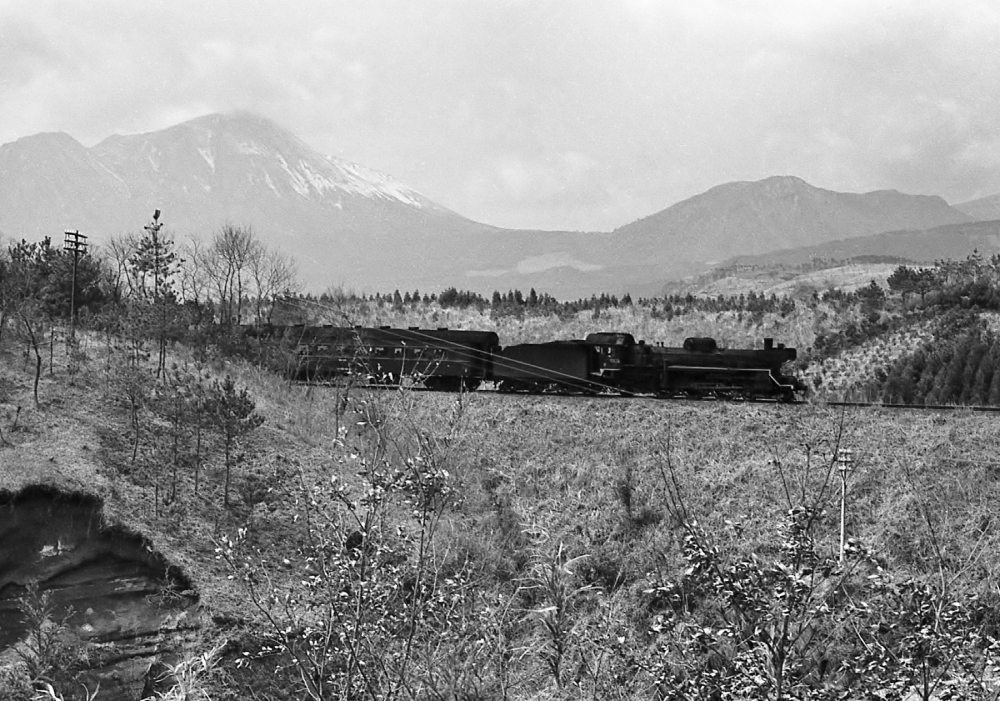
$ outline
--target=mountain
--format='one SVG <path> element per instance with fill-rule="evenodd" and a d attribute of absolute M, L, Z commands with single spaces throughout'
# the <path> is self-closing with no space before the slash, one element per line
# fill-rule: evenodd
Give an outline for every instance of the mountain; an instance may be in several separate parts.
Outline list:
<path fill-rule="evenodd" d="M 153 133 L 110 137 L 88 149 L 64 133 L 42 133 L 0 146 L 0 228 L 8 238 L 60 237 L 64 229 L 78 229 L 97 244 L 116 234 L 141 231 L 155 209 L 161 209 L 165 230 L 180 241 L 191 235 L 206 239 L 227 222 L 251 226 L 265 242 L 296 258 L 305 288 L 319 292 L 334 284 L 365 291 L 439 290 L 451 285 L 488 294 L 495 289 L 534 288 L 567 300 L 600 292 L 652 294 L 665 282 L 707 269 L 717 261 L 736 255 L 755 254 L 900 229 L 921 229 L 970 221 L 970 216 L 948 206 L 940 197 L 906 195 L 893 191 L 852 194 L 822 190 L 791 176 L 724 184 L 611 232 L 562 232 L 504 229 L 476 222 L 439 205 L 387 175 L 319 153 L 285 129 L 264 118 L 246 113 L 208 115 Z"/>
<path fill-rule="evenodd" d="M 940 197 L 902 194 L 891 189 L 860 194 L 835 192 L 812 186 L 797 177 L 777 176 L 754 182 L 735 182 L 722 185 L 618 229 L 614 233 L 624 247 L 636 252 L 646 261 L 664 259 L 708 263 L 713 263 L 738 255 L 760 254 L 841 239 L 862 237 L 885 231 L 927 228 L 970 221 L 970 217 L 952 208 Z"/>
<path fill-rule="evenodd" d="M 979 221 L 1000 220 L 1000 194 L 998 194 L 954 205 L 955 208 L 969 216 L 973 219 Z"/>
<path fill-rule="evenodd" d="M 440 256 L 440 250 L 461 250 L 461 239 L 471 235 L 486 238 L 491 228 L 471 221 L 436 204 L 388 176 L 352 163 L 320 155 L 293 135 L 265 119 L 247 114 L 205 116 L 158 132 L 128 136 L 111 136 L 88 150 L 66 134 L 39 134 L 0 147 L 0 225 L 11 237 L 35 239 L 71 228 L 90 233 L 97 242 L 117 233 L 140 230 L 155 209 L 161 209 L 167 230 L 179 238 L 195 235 L 207 238 L 225 222 L 251 225 L 269 244 L 295 256 L 307 287 L 319 290 L 338 283 L 375 289 L 407 289 L 453 271 L 462 256 Z"/>

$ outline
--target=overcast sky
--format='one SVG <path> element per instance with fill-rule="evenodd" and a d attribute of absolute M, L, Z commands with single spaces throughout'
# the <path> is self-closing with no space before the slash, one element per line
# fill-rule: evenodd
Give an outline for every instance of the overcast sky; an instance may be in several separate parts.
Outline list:
<path fill-rule="evenodd" d="M 207 113 L 245 109 L 273 119 L 321 151 L 389 173 L 432 199 L 472 219 L 507 227 L 610 230 L 724 182 L 794 174 L 819 187 L 854 192 L 891 188 L 909 193 L 940 194 L 953 204 L 1000 191 L 1000 2 L 986 1 L 821 1 L 517 0 L 220 1 L 0 0 L 0 144 L 42 131 L 65 131 L 89 147 L 110 134 L 152 131 Z"/>

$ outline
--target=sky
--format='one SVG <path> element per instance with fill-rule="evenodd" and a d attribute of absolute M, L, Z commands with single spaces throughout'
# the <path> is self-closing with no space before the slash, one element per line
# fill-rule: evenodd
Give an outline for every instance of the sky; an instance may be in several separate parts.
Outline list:
<path fill-rule="evenodd" d="M 993 0 L 713 0 L 294 0 L 89 0 L 0 0 L 0 144 L 43 131 L 64 131 L 88 147 L 110 135 L 152 132 L 207 113 L 245 110 L 270 118 L 322 152 L 388 173 L 436 202 L 476 221 L 512 228 L 609 231 L 726 182 L 793 174 L 818 187 L 851 193 L 893 188 L 910 194 L 937 194 L 954 204 L 1000 192 L 1000 4 Z"/>

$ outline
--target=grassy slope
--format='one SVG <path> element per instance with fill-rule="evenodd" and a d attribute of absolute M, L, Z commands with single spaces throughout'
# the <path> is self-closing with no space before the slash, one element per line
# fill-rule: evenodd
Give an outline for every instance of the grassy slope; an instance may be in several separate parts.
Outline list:
<path fill-rule="evenodd" d="M 225 369 L 236 372 L 241 387 L 249 385 L 267 421 L 243 446 L 244 461 L 236 471 L 232 511 L 223 510 L 221 489 L 224 472 L 218 439 L 206 434 L 206 457 L 199 494 L 195 496 L 192 470 L 181 469 L 177 501 L 165 504 L 170 475 L 169 458 L 152 448 L 150 434 L 144 434 L 135 466 L 131 464 L 131 442 L 125 398 L 107 378 L 104 349 L 99 339 L 83 337 L 82 346 L 89 359 L 72 379 L 67 373 L 67 358 L 57 344 L 53 374 L 48 373 L 48 359 L 39 390 L 39 402 L 36 407 L 31 394 L 33 371 L 7 346 L 0 355 L 0 428 L 6 441 L 0 448 L 0 490 L 16 491 L 35 483 L 88 493 L 103 499 L 106 519 L 147 536 L 155 548 L 192 578 L 206 605 L 239 614 L 245 608 L 214 557 L 215 537 L 244 523 L 248 508 L 239 497 L 240 478 L 249 473 L 265 476 L 277 465 L 302 461 L 318 469 L 325 464 L 324 449 L 328 422 L 317 420 L 329 410 L 323 397 L 306 397 L 306 390 L 290 386 L 271 375 L 245 367 Z M 181 351 L 170 356 L 173 362 L 194 367 L 188 353 Z M 223 374 L 221 364 L 203 371 L 216 378 Z M 165 427 L 149 423 L 162 441 Z M 157 511 L 154 497 L 159 483 L 161 503 Z"/>
<path fill-rule="evenodd" d="M 502 398 L 478 395 L 469 398 L 461 453 L 466 482 L 483 484 L 489 475 L 499 475 L 510 487 L 514 505 L 525 522 L 536 522 L 555 541 L 570 542 L 580 555 L 608 545 L 608 536 L 628 530 L 618 486 L 624 478 L 625 463 L 632 461 L 635 477 L 634 514 L 646 508 L 665 516 L 664 486 L 659 467 L 669 458 L 680 476 L 692 513 L 728 540 L 726 520 L 743 524 L 734 546 L 742 549 L 767 540 L 767 533 L 787 507 L 817 498 L 834 445 L 853 449 L 856 463 L 850 482 L 854 495 L 850 512 L 851 532 L 872 542 L 895 564 L 908 569 L 924 563 L 917 554 L 925 539 L 918 523 L 904 524 L 900 501 L 946 505 L 948 519 L 986 515 L 1000 486 L 994 454 L 1000 442 L 989 417 L 960 413 L 943 415 L 869 410 L 843 412 L 818 405 L 795 407 L 772 405 L 611 400 Z M 626 555 L 636 564 L 631 576 L 640 577 L 670 550 L 675 526 L 666 519 L 646 529 Z M 820 502 L 827 510 L 824 520 L 825 544 L 832 548 L 836 543 L 839 490 L 828 490 Z M 473 503 L 470 513 L 481 519 L 483 504 Z M 947 536 L 962 540 L 961 528 Z M 443 398 L 428 396 L 429 405 Z M 951 554 L 961 558 L 962 546 Z"/>
<path fill-rule="evenodd" d="M 693 294 L 705 296 L 727 296 L 754 293 L 767 295 L 776 294 L 781 296 L 790 294 L 799 297 L 832 289 L 852 292 L 875 280 L 884 287 L 886 280 L 898 266 L 898 264 L 851 263 L 843 265 L 834 265 L 820 270 L 800 271 L 776 265 L 757 269 L 732 269 L 723 277 L 716 277 L 722 273 L 695 278 L 682 284 L 677 284 L 670 290 L 683 294 L 689 291 Z"/>
<path fill-rule="evenodd" d="M 799 298 L 833 289 L 852 292 L 874 280 L 884 287 L 886 280 L 899 265 L 895 263 L 862 263 L 861 262 L 831 263 L 826 267 L 816 270 L 803 270 L 793 265 L 784 265 L 780 263 L 768 264 L 753 267 L 745 266 L 726 267 L 666 286 L 665 293 L 684 295 L 688 293 L 701 296 L 711 297 L 747 294 L 751 292 L 767 295 L 790 295 Z"/>
<path fill-rule="evenodd" d="M 960 575 L 965 586 L 995 591 L 998 575 L 992 555 L 1000 548 L 992 511 L 1000 495 L 1000 472 L 994 458 L 1000 448 L 992 417 L 957 412 L 941 415 L 914 412 L 836 411 L 824 407 L 491 396 L 482 392 L 467 396 L 387 393 L 372 398 L 385 405 L 389 420 L 447 438 L 445 459 L 462 499 L 447 515 L 439 553 L 476 571 L 483 592 L 511 590 L 532 564 L 562 543 L 570 554 L 587 556 L 576 569 L 579 580 L 595 586 L 573 613 L 586 630 L 620 631 L 638 651 L 649 643 L 646 626 L 652 613 L 643 593 L 653 572 L 668 578 L 678 575 L 680 531 L 667 512 L 661 470 L 668 458 L 678 475 L 690 511 L 726 549 L 770 555 L 776 551 L 775 523 L 789 506 L 817 498 L 826 511 L 821 524 L 821 547 L 835 549 L 839 495 L 835 482 L 822 489 L 835 445 L 853 448 L 857 466 L 850 479 L 849 533 L 862 537 L 898 571 L 933 574 L 939 565 Z M 0 446 L 0 489 L 41 483 L 96 493 L 105 500 L 108 517 L 143 533 L 196 583 L 210 612 L 225 619 L 244 619 L 253 613 L 213 556 L 213 536 L 233 530 L 252 515 L 263 542 L 290 546 L 293 497 L 285 493 L 250 509 L 237 495 L 235 510 L 221 510 L 219 457 L 216 449 L 203 495 L 193 497 L 191 475 L 183 474 L 180 499 L 157 514 L 152 510 L 152 482 L 167 470 L 150 460 L 122 475 L 124 414 L 105 384 L 101 344 L 91 341 L 89 361 L 70 386 L 57 353 L 55 376 L 42 381 L 40 406 L 31 405 L 29 372 L 9 349 L 0 364 L 0 428 L 10 445 Z M 285 478 L 301 469 L 304 479 L 322 479 L 346 465 L 340 458 L 364 437 L 348 432 L 344 449 L 337 446 L 332 393 L 295 387 L 244 366 L 231 369 L 256 398 L 268 421 L 247 443 L 238 481 L 248 473 Z M 523 658 L 524 692 L 546 688 L 545 673 L 533 658 Z M 609 329 L 629 322 L 647 339 L 659 321 L 612 318 Z M 679 333 L 695 335 L 712 320 L 682 319 Z M 632 466 L 630 511 L 621 497 Z M 946 560 L 936 561 L 931 527 Z M 23 407 L 16 432 L 10 430 L 16 406 Z M 565 336 L 575 336 L 584 319 L 568 325 Z M 529 626 L 521 628 L 525 645 L 532 634 Z"/>

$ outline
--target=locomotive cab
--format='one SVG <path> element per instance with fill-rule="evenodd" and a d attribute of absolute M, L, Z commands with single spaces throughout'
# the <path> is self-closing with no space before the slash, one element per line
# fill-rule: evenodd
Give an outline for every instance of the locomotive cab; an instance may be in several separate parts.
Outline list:
<path fill-rule="evenodd" d="M 634 337 L 630 333 L 605 332 L 601 333 L 592 333 L 587 335 L 585 342 L 592 350 L 594 357 L 592 374 L 600 379 L 601 383 L 613 387 L 618 387 L 623 367 L 629 363 L 631 355 L 631 349 L 636 345 Z"/>

